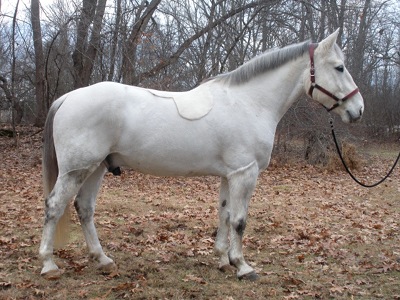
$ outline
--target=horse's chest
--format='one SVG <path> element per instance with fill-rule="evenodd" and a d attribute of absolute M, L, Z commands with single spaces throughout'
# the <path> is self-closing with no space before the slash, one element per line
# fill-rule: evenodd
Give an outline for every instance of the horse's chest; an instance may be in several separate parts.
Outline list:
<path fill-rule="evenodd" d="M 255 155 L 257 160 L 258 165 L 260 169 L 260 170 L 264 170 L 268 167 L 270 160 L 273 147 L 274 138 L 273 134 L 272 136 L 266 136 L 264 135 L 263 137 L 258 139 L 257 143 L 258 147 L 256 147 Z"/>

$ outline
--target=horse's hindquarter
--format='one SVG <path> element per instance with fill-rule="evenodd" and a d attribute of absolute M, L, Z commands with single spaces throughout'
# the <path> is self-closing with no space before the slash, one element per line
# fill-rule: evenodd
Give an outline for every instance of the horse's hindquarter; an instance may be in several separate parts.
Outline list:
<path fill-rule="evenodd" d="M 123 110 L 122 100 L 126 95 L 126 86 L 113 83 L 106 82 L 75 90 L 64 96 L 65 100 L 57 112 L 54 118 L 53 133 L 55 146 L 60 172 L 67 172 L 72 170 L 90 167 L 94 165 L 99 165 L 112 150 L 113 145 L 117 143 L 121 132 L 121 113 Z"/>

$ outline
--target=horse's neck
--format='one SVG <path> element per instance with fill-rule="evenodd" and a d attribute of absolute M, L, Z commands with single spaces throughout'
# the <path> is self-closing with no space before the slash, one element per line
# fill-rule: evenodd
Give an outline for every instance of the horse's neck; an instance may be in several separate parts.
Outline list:
<path fill-rule="evenodd" d="M 265 73 L 254 78 L 247 83 L 234 88 L 239 97 L 244 97 L 248 101 L 253 102 L 258 114 L 262 113 L 266 114 L 266 117 L 275 119 L 276 123 L 280 120 L 290 107 L 300 96 L 304 91 L 304 76 L 307 69 L 308 60 L 308 56 L 304 55 L 297 59 L 286 64 L 278 68 Z"/>

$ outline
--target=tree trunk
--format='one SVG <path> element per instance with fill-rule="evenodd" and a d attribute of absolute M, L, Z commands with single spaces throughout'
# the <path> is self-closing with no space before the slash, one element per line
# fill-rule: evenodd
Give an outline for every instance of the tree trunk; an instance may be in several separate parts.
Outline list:
<path fill-rule="evenodd" d="M 77 27 L 77 37 L 75 49 L 72 56 L 74 67 L 75 81 L 74 85 L 76 89 L 82 87 L 89 85 L 90 79 L 97 54 L 100 44 L 100 34 L 102 26 L 102 22 L 105 10 L 106 0 L 83 0 L 82 6 L 82 10 L 79 23 Z M 92 26 L 90 40 L 89 39 L 89 30 Z"/>
<path fill-rule="evenodd" d="M 39 0 L 31 0 L 31 19 L 33 39 L 35 56 L 35 80 L 36 110 L 37 108 L 35 124 L 37 126 L 43 126 L 45 121 L 45 117 L 47 112 L 45 97 L 45 89 L 44 58 L 42 42 L 42 35 L 40 23 L 40 13 Z"/>
<path fill-rule="evenodd" d="M 140 33 L 146 28 L 150 20 L 161 0 L 152 0 L 150 3 L 143 1 L 136 14 L 136 19 L 131 31 L 123 53 L 122 64 L 122 77 L 123 83 L 130 84 L 138 83 L 138 79 L 135 78 L 134 65 L 136 56 L 137 48 L 137 41 L 140 37 Z"/>
<path fill-rule="evenodd" d="M 120 30 L 121 15 L 122 13 L 121 4 L 121 0 L 115 0 L 117 1 L 116 6 L 117 4 L 116 12 L 115 27 L 112 39 L 111 49 L 110 62 L 110 68 L 107 79 L 108 81 L 112 81 L 114 77 L 115 69 L 116 54 L 118 43 L 118 37 Z"/>
<path fill-rule="evenodd" d="M 358 34 L 355 42 L 354 53 L 354 59 L 353 64 L 352 73 L 354 80 L 360 84 L 362 89 L 363 78 L 362 74 L 363 70 L 364 56 L 362 55 L 365 51 L 368 26 L 367 20 L 369 16 L 368 12 L 371 4 L 371 0 L 365 0 L 365 1 L 362 13 L 359 17 L 360 21 Z"/>

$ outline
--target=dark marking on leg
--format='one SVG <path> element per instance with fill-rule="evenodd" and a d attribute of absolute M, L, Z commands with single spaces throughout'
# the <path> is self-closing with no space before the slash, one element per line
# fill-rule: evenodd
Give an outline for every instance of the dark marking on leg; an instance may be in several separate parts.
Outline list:
<path fill-rule="evenodd" d="M 44 224 L 45 225 L 49 222 L 51 218 L 49 214 L 47 213 L 46 212 Z"/>
<path fill-rule="evenodd" d="M 45 219 L 44 223 L 45 225 L 53 218 L 55 218 L 51 216 L 49 212 L 50 210 L 49 199 L 53 197 L 54 197 L 55 194 L 54 189 L 45 200 Z"/>
<path fill-rule="evenodd" d="M 235 229 L 238 234 L 238 235 L 242 237 L 246 226 L 246 223 L 244 219 L 240 219 Z"/>
<path fill-rule="evenodd" d="M 227 200 L 223 200 L 222 204 L 220 205 L 223 207 L 225 207 L 227 203 Z"/>
<path fill-rule="evenodd" d="M 49 209 L 47 201 L 46 202 L 45 216 L 44 225 L 45 225 L 50 221 L 51 217 L 49 213 Z"/>
<path fill-rule="evenodd" d="M 225 220 L 225 224 L 228 225 L 230 221 L 230 216 L 229 211 Z"/>
<path fill-rule="evenodd" d="M 45 200 L 45 211 L 47 212 L 49 208 L 49 202 L 48 204 L 49 199 L 48 196 Z"/>
<path fill-rule="evenodd" d="M 47 199 L 54 197 L 55 193 L 54 190 L 52 190 Z"/>
<path fill-rule="evenodd" d="M 77 200 L 74 201 L 74 205 L 79 217 L 81 224 L 87 223 L 91 218 L 93 215 L 93 210 L 90 208 L 83 206 L 83 207 L 79 205 L 79 194 L 77 197 Z"/>

